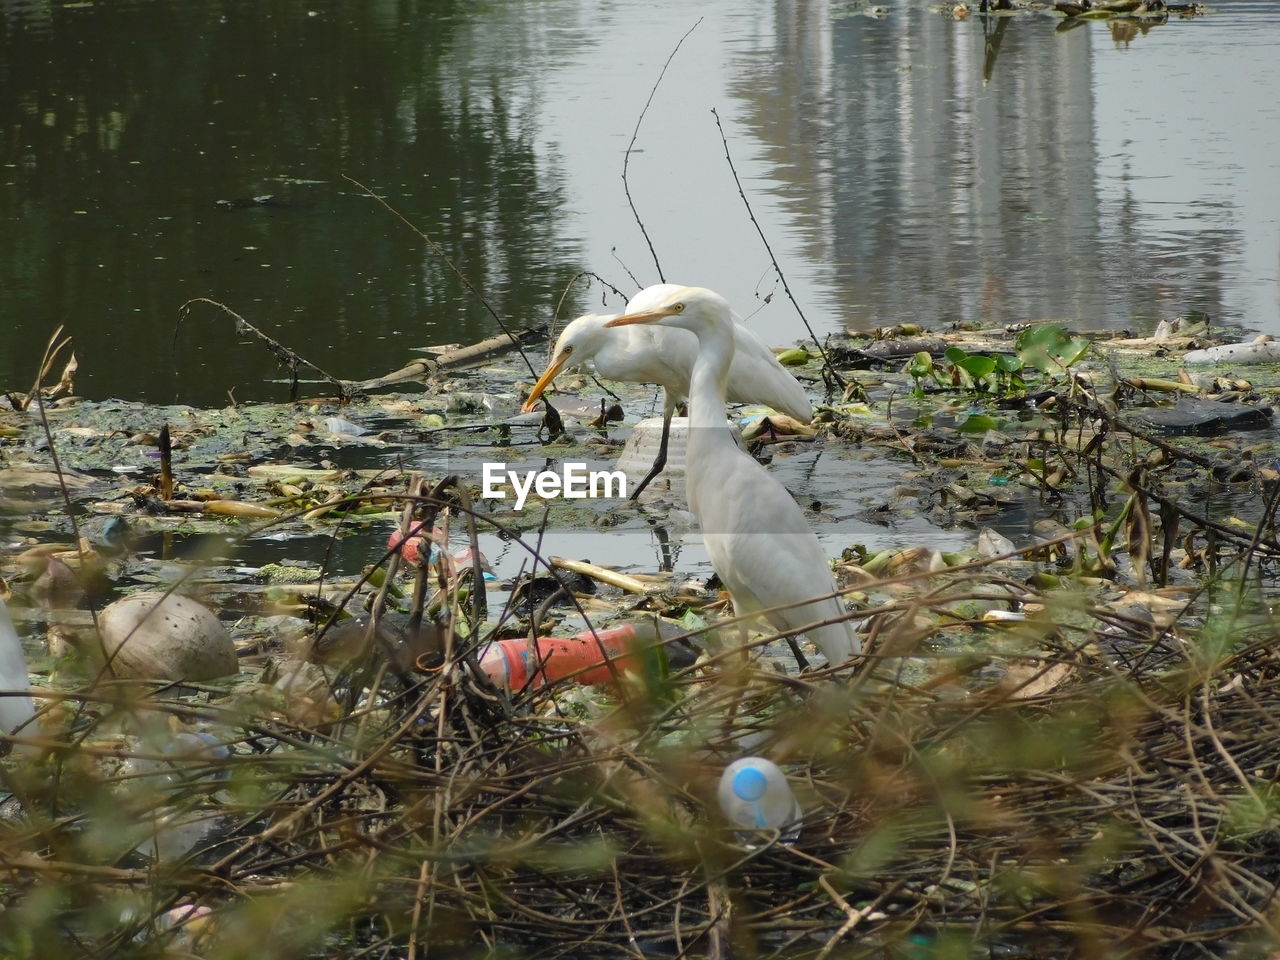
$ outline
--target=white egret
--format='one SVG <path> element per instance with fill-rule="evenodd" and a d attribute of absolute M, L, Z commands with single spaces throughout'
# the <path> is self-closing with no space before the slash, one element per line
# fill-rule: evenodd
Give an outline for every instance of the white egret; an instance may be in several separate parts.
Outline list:
<path fill-rule="evenodd" d="M 698 353 L 698 339 L 682 329 L 658 327 L 615 329 L 606 326 L 612 315 L 587 314 L 569 323 L 559 336 L 547 368 L 532 389 L 522 409 L 528 413 L 561 370 L 591 363 L 600 377 L 628 382 L 660 384 L 664 391 L 663 427 L 657 456 L 646 478 L 631 492 L 634 500 L 666 464 L 670 423 L 676 407 L 688 399 L 690 379 Z M 741 323 L 730 320 L 735 350 L 727 381 L 727 400 L 738 403 L 763 403 L 806 424 L 812 419 L 812 406 L 801 384 L 779 363 L 771 350 Z M 634 314 L 659 306 L 675 292 L 685 288 L 670 283 L 646 287 L 627 303 L 625 314 Z"/>
<path fill-rule="evenodd" d="M 776 630 L 791 630 L 823 620 L 837 620 L 845 611 L 837 597 L 799 602 L 835 592 L 827 556 L 796 502 L 778 480 L 735 443 L 725 409 L 735 344 L 734 323 L 727 301 L 711 290 L 686 286 L 668 292 L 656 306 L 607 321 L 608 329 L 654 323 L 695 333 L 699 347 L 690 382 L 690 426 L 686 457 L 686 492 L 691 511 L 698 520 L 713 567 L 728 590 L 739 615 L 761 613 Z M 845 619 L 805 630 L 833 665 L 861 652 L 861 645 L 853 626 Z M 786 604 L 799 604 L 779 611 L 769 609 Z"/>
<path fill-rule="evenodd" d="M 23 647 L 8 612 L 5 600 L 0 596 L 0 735 L 9 734 L 26 724 L 35 714 L 34 704 L 27 692 L 31 685 Z"/>

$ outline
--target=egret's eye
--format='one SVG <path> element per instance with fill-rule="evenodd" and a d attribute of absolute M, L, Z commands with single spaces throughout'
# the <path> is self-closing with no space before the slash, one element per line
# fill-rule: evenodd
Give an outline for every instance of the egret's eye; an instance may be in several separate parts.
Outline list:
<path fill-rule="evenodd" d="M 574 349 L 572 345 L 568 345 L 563 348 L 562 353 L 564 355 L 570 355 Z"/>
<path fill-rule="evenodd" d="M 685 303 L 677 303 L 672 306 L 672 310 L 674 314 L 682 313 L 685 308 Z"/>

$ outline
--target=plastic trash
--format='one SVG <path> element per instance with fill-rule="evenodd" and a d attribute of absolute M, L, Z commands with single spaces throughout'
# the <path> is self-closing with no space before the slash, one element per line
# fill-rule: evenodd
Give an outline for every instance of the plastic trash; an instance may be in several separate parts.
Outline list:
<path fill-rule="evenodd" d="M 332 416 L 325 419 L 325 429 L 328 434 L 339 436 L 361 436 L 369 433 L 369 430 L 341 417 Z"/>
<path fill-rule="evenodd" d="M 158 933 L 161 939 L 169 941 L 170 950 L 162 950 L 159 955 L 166 956 L 204 956 L 193 951 L 197 941 L 204 939 L 216 917 L 211 907 L 184 901 L 156 917 L 154 923 L 154 930 L 143 929 L 133 937 L 133 942 L 142 944 Z M 141 918 L 139 907 L 130 905 L 119 910 L 118 926 L 136 925 Z"/>
<path fill-rule="evenodd" d="M 762 757 L 750 756 L 735 761 L 726 768 L 721 777 L 718 790 L 718 798 L 722 811 L 732 823 L 749 831 L 778 831 L 783 842 L 793 842 L 799 835 L 803 814 L 784 773 L 776 764 Z M 756 839 L 752 832 L 740 832 L 739 836 L 744 840 Z"/>
<path fill-rule="evenodd" d="M 642 420 L 633 427 L 615 464 L 615 468 L 628 476 L 628 493 L 646 476 L 656 458 L 660 445 L 663 419 L 659 416 Z M 689 429 L 687 417 L 672 417 L 669 434 L 667 459 L 662 475 L 669 478 L 683 477 L 685 469 L 685 455 Z"/>
<path fill-rule="evenodd" d="M 167 765 L 172 771 L 181 772 L 189 779 L 192 773 L 204 774 L 210 781 L 219 782 L 229 780 L 230 770 L 227 761 L 233 754 L 229 747 L 212 734 L 202 731 L 186 732 L 177 732 L 168 743 L 163 746 L 161 752 L 173 758 Z"/>
<path fill-rule="evenodd" d="M 1207 333 L 1209 324 L 1209 315 L 1203 312 L 1195 312 L 1190 314 L 1176 317 L 1171 320 L 1162 320 L 1158 323 L 1152 336 L 1154 340 L 1168 339 L 1176 337 L 1190 337 L 1201 336 Z"/>
<path fill-rule="evenodd" d="M 1262 335 L 1252 341 L 1228 344 L 1190 351 L 1182 357 L 1183 364 L 1231 363 L 1237 365 L 1248 365 L 1280 362 L 1280 341 L 1273 340 L 1267 335 Z"/>
<path fill-rule="evenodd" d="M 640 420 L 632 429 L 613 468 L 622 472 L 628 477 L 628 492 L 646 475 L 656 458 L 660 445 L 662 422 L 661 416 Z M 685 472 L 689 422 L 687 417 L 673 417 L 669 434 L 667 462 L 658 476 L 676 484 L 682 484 Z M 740 425 L 762 421 L 766 414 L 761 413 L 740 421 Z M 746 449 L 740 433 L 734 429 L 733 434 L 735 441 L 742 449 Z"/>
<path fill-rule="evenodd" d="M 397 529 L 390 534 L 387 545 L 388 550 L 398 550 L 406 563 L 416 565 L 419 561 L 423 544 L 431 544 L 427 562 L 434 563 L 440 559 L 440 545 L 445 541 L 445 533 L 439 528 L 433 528 L 429 536 L 422 532 L 423 523 L 418 523 L 411 527 L 406 537 Z M 469 543 L 448 553 L 446 569 L 449 576 L 455 576 L 459 570 L 471 569 L 474 555 Z M 492 581 L 496 579 L 489 562 L 482 552 L 479 556 L 483 580 Z"/>
<path fill-rule="evenodd" d="M 482 552 L 474 551 L 469 544 L 449 552 L 450 569 L 467 570 L 472 568 L 474 558 L 478 553 L 482 574 L 482 578 L 487 581 L 492 581 L 496 579 L 492 571 L 488 560 Z M 434 551 L 432 557 L 433 561 L 438 558 L 438 551 Z"/>
<path fill-rule="evenodd" d="M 684 633 L 680 627 L 659 621 L 641 621 L 598 631 L 585 631 L 571 638 L 544 637 L 538 639 L 533 650 L 528 639 L 520 638 L 493 642 L 485 650 L 478 664 L 491 681 L 509 691 L 518 691 L 526 687 L 538 688 L 573 674 L 573 682 L 590 686 L 614 682 L 615 671 L 621 673 L 636 665 L 638 649 Z"/>
<path fill-rule="evenodd" d="M 145 837 L 131 848 L 135 854 L 158 863 L 172 863 L 207 848 L 227 833 L 232 818 L 225 816 L 212 816 L 208 810 L 187 810 L 174 807 L 164 807 L 136 823 Z"/>
<path fill-rule="evenodd" d="M 194 939 L 208 931 L 213 922 L 215 915 L 211 907 L 184 902 L 172 908 L 157 918 L 156 925 L 158 929 L 166 931 L 178 930 L 178 943 L 184 947 L 190 947 Z"/>
<path fill-rule="evenodd" d="M 1023 611 L 1014 611 L 995 609 L 985 611 L 982 615 L 982 619 L 987 622 L 1021 622 L 1027 620 L 1027 614 Z"/>
<path fill-rule="evenodd" d="M 167 731 L 151 731 L 130 744 L 129 749 L 139 755 L 127 756 L 120 765 L 118 779 L 132 783 L 145 784 L 148 789 L 166 793 L 181 785 L 189 789 L 198 786 L 210 791 L 217 790 L 230 776 L 228 761 L 233 755 L 231 750 L 214 735 L 204 731 L 181 731 L 174 733 Z"/>
<path fill-rule="evenodd" d="M 423 529 L 424 524 L 420 522 L 411 525 L 407 533 L 403 534 L 397 528 L 388 536 L 387 549 L 399 551 L 404 561 L 410 564 L 418 564 L 423 544 L 429 544 L 431 557 L 433 561 L 438 553 L 438 543 L 444 539 L 444 532 L 439 528 L 433 528 L 428 535 Z"/>
<path fill-rule="evenodd" d="M 976 550 L 979 557 L 993 557 L 1016 552 L 1016 546 L 1012 540 L 990 527 L 984 527 L 979 532 L 976 543 Z"/>

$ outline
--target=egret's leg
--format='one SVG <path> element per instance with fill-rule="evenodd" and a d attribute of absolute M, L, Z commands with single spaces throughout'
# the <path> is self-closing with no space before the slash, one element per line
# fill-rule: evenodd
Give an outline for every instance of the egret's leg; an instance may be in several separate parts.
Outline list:
<path fill-rule="evenodd" d="M 654 461 L 648 473 L 631 494 L 629 499 L 634 501 L 651 481 L 662 471 L 666 463 L 671 420 L 673 411 L 667 408 L 664 413 L 659 449 Z"/>
<path fill-rule="evenodd" d="M 741 594 L 733 594 L 734 608 L 738 615 L 755 613 L 763 609 L 763 605 L 756 598 Z M 809 670 L 810 666 L 800 647 L 797 637 L 793 635 L 788 635 L 785 640 L 796 659 L 800 672 Z M 779 632 L 789 628 L 785 622 L 774 622 L 767 618 L 761 618 L 761 625 L 766 629 L 772 629 Z"/>
<path fill-rule="evenodd" d="M 800 647 L 796 637 L 793 635 L 785 638 L 787 643 L 796 659 L 800 669 L 802 672 L 810 669 L 810 666 Z"/>

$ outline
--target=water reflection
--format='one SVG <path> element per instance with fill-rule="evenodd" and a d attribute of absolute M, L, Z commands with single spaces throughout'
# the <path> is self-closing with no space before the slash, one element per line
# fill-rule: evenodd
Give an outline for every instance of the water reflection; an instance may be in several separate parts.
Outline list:
<path fill-rule="evenodd" d="M 1187 209 L 1201 227 L 1193 233 L 1150 231 L 1143 209 L 1123 191 L 1113 200 L 1102 187 L 1116 173 L 1115 159 L 1098 154 L 1096 101 L 1100 95 L 1094 77 L 1096 29 L 1061 36 L 1040 18 L 976 17 L 977 24 L 960 29 L 920 6 L 895 11 L 903 26 L 850 17 L 816 25 L 811 7 L 778 6 L 779 51 L 788 63 L 801 64 L 779 98 L 751 96 L 746 76 L 736 89 L 753 116 L 753 129 L 777 154 L 797 157 L 775 165 L 787 195 L 819 200 L 803 208 L 807 258 L 830 266 L 828 279 L 845 324 L 860 328 L 914 319 L 930 324 L 970 321 L 1003 323 L 1050 317 L 1123 327 L 1197 307 L 1220 314 L 1225 298 L 1217 263 L 1240 257 L 1241 239 L 1230 205 Z M 1126 158 L 1120 158 L 1119 177 L 1129 176 Z M 794 150 L 797 143 L 817 145 L 810 153 Z"/>
<path fill-rule="evenodd" d="M 697 18 L 676 0 L 599 7 L 581 0 L 515 0 L 501 4 L 337 0 L 321 8 L 284 0 L 245 4 L 195 0 L 75 5 L 0 2 L 0 120 L 3 124 L 0 271 L 0 387 L 29 381 L 51 327 L 65 322 L 77 338 L 83 393 L 205 403 L 284 394 L 261 381 L 279 374 L 257 347 L 239 347 L 222 317 L 198 319 L 172 344 L 177 305 L 192 296 L 213 296 L 342 377 L 363 378 L 400 366 L 413 345 L 481 338 L 496 332 L 488 313 L 406 227 L 340 178 L 346 172 L 371 185 L 435 238 L 501 314 L 522 323 L 551 317 L 570 277 L 585 267 L 620 282 L 657 280 L 620 188 L 622 151 L 665 58 Z M 1280 176 L 1280 106 L 1264 93 L 1280 84 L 1280 0 L 1249 0 L 1193 21 L 1172 20 L 1143 35 L 1146 22 L 1086 22 L 1064 33 L 1051 15 L 943 17 L 921 5 L 896 6 L 877 20 L 861 4 L 748 0 L 698 10 L 705 18 L 675 59 L 642 129 L 631 173 L 639 209 L 668 274 L 721 289 L 747 315 L 771 288 L 771 267 L 734 189 L 708 108 L 723 115 L 739 172 L 775 254 L 822 331 L 911 320 L 1007 322 L 1046 317 L 1140 329 L 1186 309 L 1280 333 L 1276 275 L 1280 238 L 1274 206 L 1260 202 Z M 751 322 L 778 343 L 802 334 L 779 296 Z M 577 292 L 560 309 L 569 315 L 599 300 Z"/>
<path fill-rule="evenodd" d="M 260 383 L 278 372 L 260 350 L 237 347 L 225 318 L 209 315 L 187 325 L 173 353 L 176 307 L 189 296 L 224 299 L 286 343 L 355 378 L 387 371 L 411 345 L 482 338 L 493 321 L 460 280 L 405 227 L 339 177 L 351 172 L 386 196 L 441 244 L 502 313 L 523 318 L 549 316 L 569 276 L 572 245 L 557 235 L 563 190 L 536 153 L 527 106 L 507 97 L 503 78 L 473 69 L 462 84 L 449 66 L 453 40 L 472 7 L 463 3 L 347 3 L 330 12 L 275 0 L 257 4 L 169 3 L 12 7 L 0 35 L 0 61 L 6 65 L 0 116 L 11 149 L 0 211 L 12 241 L 0 262 L 3 315 L 17 318 L 4 375 L 33 365 L 52 326 L 63 321 L 76 337 L 84 391 L 217 404 L 232 390 L 243 398 L 284 395 Z"/>

